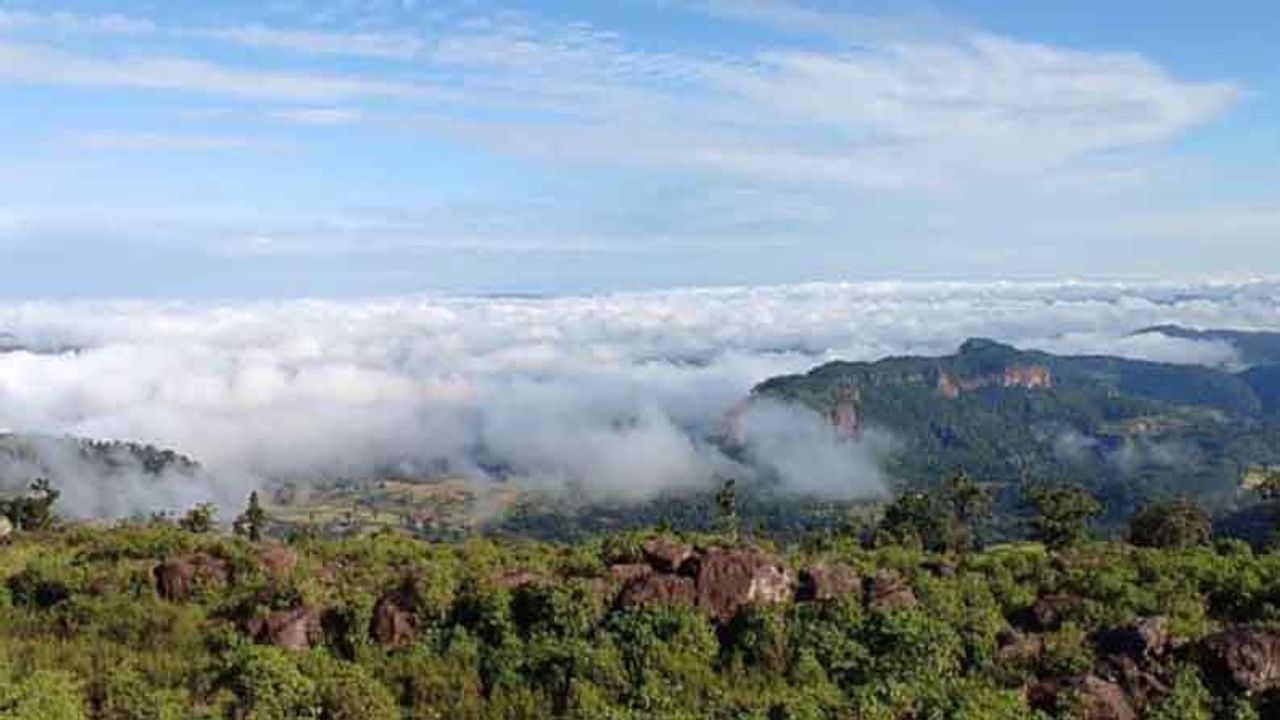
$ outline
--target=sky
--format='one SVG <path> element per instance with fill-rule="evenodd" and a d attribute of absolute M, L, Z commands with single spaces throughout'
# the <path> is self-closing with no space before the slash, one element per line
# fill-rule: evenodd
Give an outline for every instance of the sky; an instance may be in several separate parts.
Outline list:
<path fill-rule="evenodd" d="M 1261 277 L 1280 275 L 1280 135 L 1278 7 L 1262 0 L 1200 2 L 1063 0 L 926 2 L 761 0 L 650 0 L 510 2 L 383 0 L 167 2 L 156 0 L 36 2 L 0 0 L 0 299 L 365 297 L 407 294 L 584 294 L 674 287 L 775 285 L 811 281 Z"/>

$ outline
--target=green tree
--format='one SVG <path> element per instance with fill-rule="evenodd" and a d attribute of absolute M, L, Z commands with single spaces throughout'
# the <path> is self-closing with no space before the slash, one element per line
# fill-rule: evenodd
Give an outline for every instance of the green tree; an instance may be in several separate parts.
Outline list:
<path fill-rule="evenodd" d="M 894 544 L 921 548 L 932 551 L 946 551 L 956 545 L 955 525 L 946 507 L 933 494 L 917 491 L 909 491 L 902 494 L 886 508 L 877 529 L 878 543 L 883 544 Z"/>
<path fill-rule="evenodd" d="M 735 540 L 739 537 L 740 529 L 737 505 L 737 495 L 736 480 L 728 479 L 722 485 L 715 495 L 715 501 L 719 514 L 719 519 L 723 530 L 731 535 Z"/>
<path fill-rule="evenodd" d="M 258 491 L 253 491 L 249 497 L 247 506 L 244 512 L 234 520 L 233 530 L 236 535 L 246 538 L 252 542 L 259 542 L 262 538 L 267 518 L 265 510 L 261 506 Z"/>
<path fill-rule="evenodd" d="M 60 496 L 60 492 L 55 488 L 47 478 L 40 478 L 31 483 L 28 492 L 21 496 L 0 503 L 0 514 L 5 515 L 17 529 L 28 531 L 47 530 L 53 526 L 55 519 L 53 508 Z"/>
<path fill-rule="evenodd" d="M 1208 513 L 1192 500 L 1184 498 L 1153 504 L 1142 509 L 1130 519 L 1127 537 L 1132 544 L 1142 547 L 1166 549 L 1184 549 L 1208 544 L 1212 536 L 1212 523 Z"/>
<path fill-rule="evenodd" d="M 38 670 L 17 681 L 0 676 L 0 718 L 11 718 L 25 720 L 84 720 L 87 716 L 78 685 L 69 673 L 50 670 Z"/>
<path fill-rule="evenodd" d="M 199 534 L 210 533 L 213 529 L 217 511 L 211 503 L 201 503 L 190 509 L 179 519 L 178 523 L 181 528 L 189 532 Z"/>
<path fill-rule="evenodd" d="M 983 488 L 962 470 L 950 478 L 945 486 L 944 495 L 951 512 L 952 519 L 955 525 L 954 532 L 957 548 L 963 550 L 971 549 L 979 544 L 981 525 L 992 513 L 992 500 L 988 491 Z"/>
<path fill-rule="evenodd" d="M 1090 521 L 1102 511 L 1101 506 L 1093 496 L 1082 488 L 1064 486 L 1040 486 L 1032 488 L 1028 494 L 1029 503 L 1034 513 L 1031 522 L 1033 536 L 1050 548 L 1058 549 L 1078 544 L 1088 537 Z"/>

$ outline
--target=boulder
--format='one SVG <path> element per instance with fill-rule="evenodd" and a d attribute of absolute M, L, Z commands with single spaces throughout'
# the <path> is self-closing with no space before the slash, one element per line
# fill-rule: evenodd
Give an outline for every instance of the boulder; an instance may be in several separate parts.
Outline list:
<path fill-rule="evenodd" d="M 797 599 L 803 601 L 828 601 L 841 597 L 860 593 L 862 588 L 861 581 L 855 570 L 851 567 L 842 563 L 818 563 L 800 573 L 797 594 Z"/>
<path fill-rule="evenodd" d="M 1006 662 L 1025 663 L 1035 662 L 1043 656 L 1045 649 L 1045 641 L 1043 636 L 1035 634 L 1025 634 L 1012 630 L 1008 630 L 999 634 L 997 639 L 999 644 L 998 655 L 999 659 Z"/>
<path fill-rule="evenodd" d="M 609 576 L 613 581 L 625 584 L 637 579 L 645 577 L 654 573 L 653 568 L 647 564 L 621 564 L 609 566 Z"/>
<path fill-rule="evenodd" d="M 1078 615 L 1084 606 L 1084 601 L 1078 597 L 1066 594 L 1053 594 L 1040 597 L 1031 607 L 1028 612 L 1027 622 L 1034 630 L 1042 632 L 1050 632 L 1058 630 L 1065 621 Z"/>
<path fill-rule="evenodd" d="M 537 583 L 542 579 L 540 575 L 531 571 L 515 569 L 498 572 L 491 575 L 489 579 L 496 586 L 504 589 L 513 590 Z"/>
<path fill-rule="evenodd" d="M 5 516 L 0 514 L 0 542 L 5 542 L 13 532 L 13 523 Z"/>
<path fill-rule="evenodd" d="M 1121 656 L 1130 658 L 1139 665 L 1149 665 L 1163 659 L 1171 649 L 1172 643 L 1167 619 L 1159 616 L 1140 618 L 1129 624 L 1103 631 L 1096 637 L 1096 643 L 1100 656 Z"/>
<path fill-rule="evenodd" d="M 1085 720 L 1136 720 L 1136 714 L 1121 686 L 1091 674 L 1036 683 L 1027 689 L 1028 702 L 1033 708 L 1052 713 L 1060 711 L 1071 697 L 1071 704 L 1078 708 L 1080 714 L 1072 716 Z"/>
<path fill-rule="evenodd" d="M 225 584 L 230 576 L 230 567 L 228 561 L 203 553 L 196 553 L 163 562 L 153 570 L 157 591 L 160 597 L 168 601 L 179 602 L 188 599 L 198 587 Z"/>
<path fill-rule="evenodd" d="M 1261 694 L 1280 688 L 1280 631 L 1259 628 L 1237 627 L 1210 636 L 1201 643 L 1200 653 L 1202 665 L 1208 675 L 1218 684 L 1251 694 Z"/>
<path fill-rule="evenodd" d="M 296 651 L 308 649 L 317 639 L 320 633 L 320 618 L 311 610 L 304 607 L 288 610 L 275 611 L 253 618 L 247 625 L 247 630 L 250 637 L 256 642 Z"/>
<path fill-rule="evenodd" d="M 867 591 L 867 605 L 870 610 L 890 610 L 911 608 L 917 604 L 917 600 L 909 585 L 894 573 L 887 571 L 881 571 L 870 581 Z"/>
<path fill-rule="evenodd" d="M 617 603 L 619 607 L 627 609 L 640 607 L 652 604 L 690 606 L 694 605 L 697 600 L 697 594 L 694 580 L 683 576 L 668 574 L 649 574 L 631 580 L 623 589 L 618 598 Z"/>
<path fill-rule="evenodd" d="M 754 603 L 776 604 L 789 601 L 793 596 L 794 581 L 791 575 L 775 558 L 756 550 L 712 550 L 703 555 L 697 563 L 696 586 L 698 605 L 717 620 L 726 621 L 732 618 L 743 605 Z"/>
<path fill-rule="evenodd" d="M 642 547 L 646 561 L 656 570 L 660 572 L 671 573 L 679 572 L 683 565 L 694 556 L 694 548 L 688 544 L 661 538 L 645 541 Z"/>
<path fill-rule="evenodd" d="M 257 554 L 258 564 L 268 579 L 274 584 L 283 584 L 293 572 L 298 563 L 297 555 L 289 548 L 280 544 L 270 544 L 260 549 Z"/>
<path fill-rule="evenodd" d="M 957 567 L 954 563 L 943 560 L 937 560 L 924 563 L 923 568 L 935 577 L 944 578 L 952 578 L 956 576 L 957 572 Z"/>
<path fill-rule="evenodd" d="M 401 647 L 411 645 L 415 638 L 415 624 L 413 612 L 414 601 L 405 591 L 395 591 L 382 596 L 375 605 L 370 627 L 370 635 L 375 641 L 384 646 Z"/>

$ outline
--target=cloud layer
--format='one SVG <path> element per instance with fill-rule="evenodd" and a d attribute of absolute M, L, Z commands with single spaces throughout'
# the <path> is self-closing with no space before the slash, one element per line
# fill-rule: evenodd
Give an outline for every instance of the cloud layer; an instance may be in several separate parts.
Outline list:
<path fill-rule="evenodd" d="M 8 350 L 0 353 L 0 430 L 144 441 L 188 453 L 229 485 L 204 489 L 215 501 L 232 502 L 245 487 L 272 478 L 315 479 L 399 471 L 487 477 L 503 476 L 595 496 L 639 499 L 661 491 L 709 484 L 715 474 L 737 470 L 708 440 L 721 419 L 756 383 L 776 374 L 801 371 L 832 358 L 873 359 L 896 353 L 948 353 L 967 337 L 982 335 L 1057 352 L 1103 352 L 1177 362 L 1232 363 L 1231 348 L 1153 336 L 1125 337 L 1131 330 L 1168 321 L 1207 327 L 1276 327 L 1280 287 L 1273 284 L 920 284 L 882 283 L 710 289 L 560 298 L 425 298 L 200 305 L 178 303 L 18 304 L 0 306 L 0 326 Z M 747 422 L 748 457 L 795 491 L 850 496 L 879 491 L 881 480 L 874 459 L 884 444 L 841 445 L 819 420 L 794 409 L 769 407 Z M 141 492 L 108 502 L 94 496 L 119 491 L 88 478 L 69 492 L 87 494 L 74 507 L 111 509 L 116 514 L 165 506 L 173 499 Z"/>

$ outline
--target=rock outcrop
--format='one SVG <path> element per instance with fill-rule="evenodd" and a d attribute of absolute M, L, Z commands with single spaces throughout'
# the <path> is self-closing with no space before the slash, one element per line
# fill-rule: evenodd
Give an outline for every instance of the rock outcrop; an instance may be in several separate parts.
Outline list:
<path fill-rule="evenodd" d="M 651 567 L 658 572 L 673 573 L 680 572 L 685 563 L 694 557 L 694 548 L 688 544 L 660 538 L 645 542 L 642 547 L 645 558 Z"/>
<path fill-rule="evenodd" d="M 197 553 L 163 562 L 153 570 L 157 592 L 161 598 L 173 602 L 186 601 L 199 588 L 225 584 L 230 576 L 230 566 L 227 561 L 204 553 Z"/>
<path fill-rule="evenodd" d="M 761 552 L 752 550 L 711 550 L 697 559 L 696 585 L 698 605 L 717 620 L 726 621 L 732 618 L 742 606 L 752 603 L 773 604 L 787 602 L 792 598 L 794 581 L 789 572 L 774 558 Z"/>
<path fill-rule="evenodd" d="M 1050 632 L 1058 630 L 1064 622 L 1078 615 L 1084 607 L 1084 601 L 1076 596 L 1065 594 L 1052 594 L 1040 597 L 1027 611 L 1024 621 L 1031 629 L 1041 632 Z"/>
<path fill-rule="evenodd" d="M 246 628 L 249 635 L 255 642 L 276 646 L 284 649 L 298 651 L 308 649 L 320 636 L 320 620 L 316 613 L 305 606 L 288 610 L 274 611 L 254 618 L 249 621 Z"/>
<path fill-rule="evenodd" d="M 1120 686 L 1092 674 L 1053 680 L 1034 684 L 1027 689 L 1028 702 L 1032 707 L 1052 713 L 1062 708 L 1069 698 L 1079 711 L 1078 717 L 1084 720 L 1136 720 L 1137 716 L 1124 691 Z"/>
<path fill-rule="evenodd" d="M 404 647 L 412 644 L 416 636 L 416 632 L 413 609 L 416 603 L 411 593 L 402 589 L 383 595 L 375 605 L 370 626 L 370 636 L 380 645 L 394 647 Z"/>
<path fill-rule="evenodd" d="M 894 573 L 887 571 L 881 571 L 868 583 L 867 594 L 867 601 L 868 609 L 875 610 L 886 610 L 905 609 L 913 607 L 917 604 L 917 600 L 909 585 Z"/>
<path fill-rule="evenodd" d="M 684 576 L 669 574 L 650 574 L 632 580 L 623 589 L 618 598 L 617 603 L 619 607 L 631 609 L 653 604 L 679 606 L 693 606 L 698 596 L 694 580 Z"/>
<path fill-rule="evenodd" d="M 853 568 L 842 563 L 818 563 L 800 573 L 796 599 L 800 601 L 829 601 L 845 596 L 859 594 L 862 589 L 861 579 Z"/>
<path fill-rule="evenodd" d="M 279 544 L 270 544 L 260 549 L 257 554 L 258 565 L 269 580 L 274 584 L 283 584 L 291 575 L 298 565 L 298 559 L 296 553 L 286 546 Z"/>
<path fill-rule="evenodd" d="M 1206 672 L 1217 684 L 1252 694 L 1260 694 L 1280 689 L 1280 631 L 1258 628 L 1241 627 L 1227 630 L 1211 636 L 1202 641 L 1200 649 L 1201 661 Z"/>

